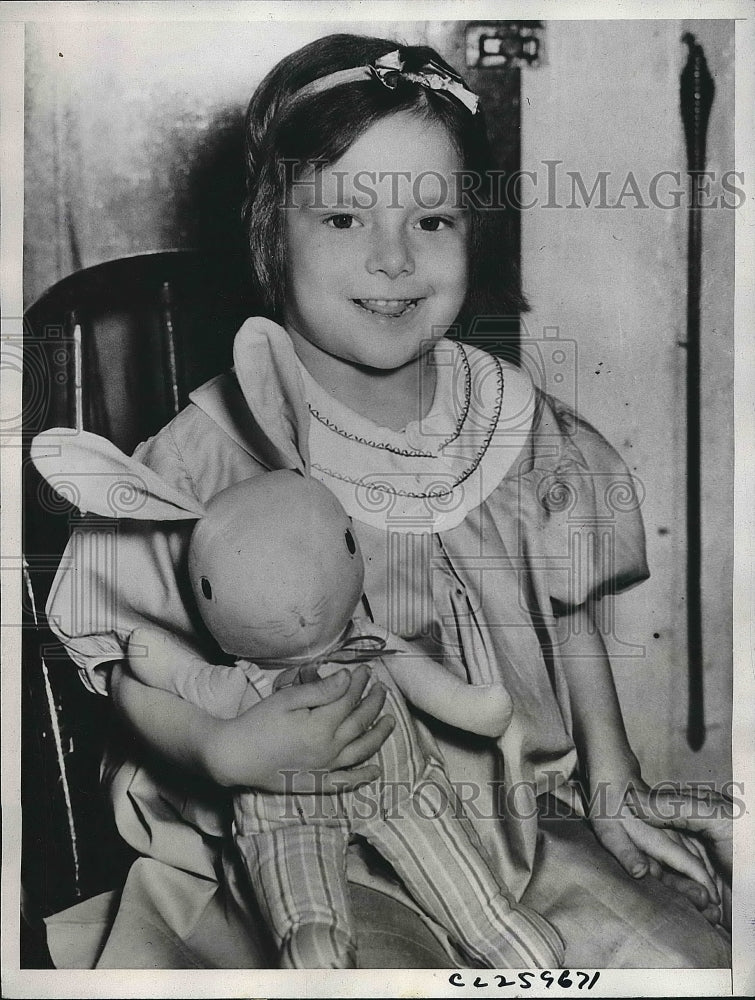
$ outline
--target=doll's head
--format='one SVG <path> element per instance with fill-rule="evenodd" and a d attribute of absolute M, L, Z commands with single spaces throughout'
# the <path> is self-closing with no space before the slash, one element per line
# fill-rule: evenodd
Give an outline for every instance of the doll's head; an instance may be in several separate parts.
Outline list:
<path fill-rule="evenodd" d="M 288 294 L 285 211 L 289 211 L 291 178 L 304 179 L 339 161 L 354 143 L 372 128 L 396 115 L 415 117 L 419 126 L 436 125 L 443 129 L 458 155 L 461 169 L 468 179 L 460 183 L 461 199 L 469 217 L 467 291 L 457 321 L 463 323 L 476 314 L 505 315 L 522 306 L 512 253 L 508 253 L 504 212 L 486 209 L 494 205 L 496 187 L 490 174 L 494 164 L 481 111 L 473 111 L 475 99 L 452 68 L 437 52 L 427 46 L 400 46 L 395 41 L 352 35 L 333 35 L 319 39 L 284 58 L 261 83 L 250 102 L 246 119 L 247 194 L 243 212 L 248 235 L 250 260 L 258 293 L 270 316 L 281 322 Z M 387 60 L 400 64 L 401 70 L 388 77 L 390 86 L 380 82 L 382 71 L 340 83 L 334 74 L 359 68 L 373 69 Z M 430 63 L 458 85 L 436 88 L 416 82 Z"/>
<path fill-rule="evenodd" d="M 112 518 L 158 521 L 195 521 L 188 547 L 188 572 L 199 613 L 216 641 L 226 653 L 270 666 L 311 662 L 331 651 L 345 634 L 363 590 L 364 565 L 350 519 L 329 489 L 301 471 L 285 470 L 263 472 L 220 491 L 205 505 L 162 480 L 154 471 L 120 452 L 110 441 L 88 432 L 73 433 L 57 428 L 38 435 L 32 443 L 32 459 L 43 476 L 61 494 L 81 509 Z"/>
<path fill-rule="evenodd" d="M 349 518 L 334 495 L 318 481 L 289 470 L 264 473 L 230 487 L 213 497 L 191 535 L 188 563 L 191 582 L 199 612 L 218 643 L 227 653 L 271 666 L 280 661 L 313 660 L 332 647 L 344 633 L 362 593 L 364 570 L 361 554 Z"/>

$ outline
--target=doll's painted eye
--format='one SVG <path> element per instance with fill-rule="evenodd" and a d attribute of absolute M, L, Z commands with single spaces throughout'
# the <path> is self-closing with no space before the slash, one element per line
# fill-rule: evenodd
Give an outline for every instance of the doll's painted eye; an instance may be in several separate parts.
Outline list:
<path fill-rule="evenodd" d="M 355 554 L 356 550 L 356 545 L 355 540 L 350 530 L 346 529 L 345 536 L 346 544 L 350 554 Z"/>
<path fill-rule="evenodd" d="M 200 583 L 201 588 L 203 596 L 210 601 L 212 598 L 212 588 L 209 579 L 205 577 L 202 577 Z"/>

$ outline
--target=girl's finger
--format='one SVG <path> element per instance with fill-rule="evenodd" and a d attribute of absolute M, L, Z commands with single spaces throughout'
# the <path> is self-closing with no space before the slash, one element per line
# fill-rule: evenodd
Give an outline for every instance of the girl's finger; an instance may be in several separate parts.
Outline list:
<path fill-rule="evenodd" d="M 711 879 L 716 880 L 716 872 L 703 843 L 696 837 L 680 833 L 678 835 L 681 843 L 689 850 L 697 855 L 706 867 Z"/>
<path fill-rule="evenodd" d="M 346 690 L 339 699 L 331 701 L 320 708 L 321 723 L 335 733 L 340 726 L 353 711 L 363 697 L 364 691 L 370 678 L 370 673 L 367 666 L 361 664 L 352 671 L 345 671 L 349 680 Z M 338 671 L 334 676 L 338 677 L 343 671 Z"/>
<path fill-rule="evenodd" d="M 704 850 L 699 841 L 692 835 L 683 833 L 679 831 L 668 828 L 665 832 L 665 836 L 682 848 L 699 858 L 701 862 L 705 865 L 711 878 L 715 879 L 715 874 L 711 867 Z"/>
<path fill-rule="evenodd" d="M 727 881 L 731 881 L 733 854 L 732 827 L 732 805 L 720 796 L 713 794 L 703 798 L 683 797 L 659 793 L 653 797 L 649 804 L 640 803 L 636 815 L 649 826 L 692 834 L 692 841 L 702 837 L 706 868 L 711 858 L 714 863 L 714 872 L 717 868 Z M 627 802 L 631 812 L 635 812 L 634 803 Z"/>
<path fill-rule="evenodd" d="M 622 823 L 616 820 L 608 819 L 595 824 L 595 832 L 603 845 L 616 859 L 626 872 L 634 878 L 640 878 L 648 873 L 649 866 L 647 857 L 630 838 L 625 831 Z"/>
<path fill-rule="evenodd" d="M 394 717 L 390 715 L 382 715 L 374 725 L 366 732 L 351 742 L 339 752 L 332 765 L 335 769 L 349 768 L 366 761 L 376 753 L 393 730 L 395 723 Z"/>
<path fill-rule="evenodd" d="M 687 898 L 701 913 L 713 906 L 705 888 L 697 882 L 675 872 L 664 869 L 659 878 L 661 882 Z"/>
<path fill-rule="evenodd" d="M 656 879 L 661 880 L 663 875 L 663 868 L 654 858 L 648 858 L 648 873 Z"/>
<path fill-rule="evenodd" d="M 335 746 L 339 751 L 368 731 L 379 715 L 385 702 L 387 692 L 382 684 L 376 683 L 367 694 L 339 727 L 334 738 Z"/>
<path fill-rule="evenodd" d="M 661 828 L 705 833 L 714 821 L 730 816 L 731 807 L 722 797 L 714 793 L 702 795 L 679 794 L 667 792 L 658 792 L 644 798 L 640 803 L 627 799 L 628 810 L 650 825 Z"/>
<path fill-rule="evenodd" d="M 711 903 L 706 907 L 700 911 L 707 921 L 714 926 L 721 925 L 723 924 L 723 912 L 722 907 Z"/>
<path fill-rule="evenodd" d="M 710 900 L 715 903 L 720 902 L 717 889 L 705 866 L 699 858 L 684 847 L 676 843 L 663 832 L 646 825 L 638 819 L 627 819 L 625 824 L 628 834 L 637 846 L 668 867 L 698 882 L 707 890 Z"/>
<path fill-rule="evenodd" d="M 287 687 L 273 694 L 270 698 L 280 698 L 288 710 L 311 709 L 332 704 L 342 698 L 349 689 L 350 674 L 345 668 L 332 675 L 314 682 Z"/>

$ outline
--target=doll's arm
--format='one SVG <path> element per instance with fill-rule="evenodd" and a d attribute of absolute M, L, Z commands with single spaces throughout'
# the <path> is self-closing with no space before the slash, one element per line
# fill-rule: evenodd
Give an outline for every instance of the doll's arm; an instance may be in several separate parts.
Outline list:
<path fill-rule="evenodd" d="M 383 657 L 382 661 L 396 684 L 408 701 L 435 718 L 461 729 L 477 734 L 494 737 L 502 736 L 509 726 L 513 710 L 512 699 L 503 684 L 472 685 L 455 675 L 399 637 L 389 634 L 388 645 L 397 652 Z"/>
<path fill-rule="evenodd" d="M 130 634 L 127 651 L 129 667 L 135 678 L 145 685 L 175 694 L 217 718 L 226 719 L 236 718 L 244 708 L 249 707 L 249 684 L 242 670 L 234 666 L 212 665 L 198 658 L 195 652 L 182 643 L 168 631 L 150 627 L 137 627 Z"/>

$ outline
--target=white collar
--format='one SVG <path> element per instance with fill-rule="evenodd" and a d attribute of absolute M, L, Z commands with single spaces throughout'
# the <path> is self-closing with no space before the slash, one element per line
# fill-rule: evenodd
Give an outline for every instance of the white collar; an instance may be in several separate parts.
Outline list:
<path fill-rule="evenodd" d="M 233 345 L 240 384 L 230 376 L 219 377 L 192 393 L 190 398 L 226 433 L 267 468 L 305 467 L 306 460 L 289 440 L 292 420 L 307 437 L 311 474 L 330 488 L 352 518 L 385 531 L 420 533 L 441 532 L 457 526 L 492 493 L 515 462 L 530 434 L 535 408 L 535 389 L 525 372 L 481 350 L 442 338 L 435 345 L 433 358 L 437 368 L 435 397 L 426 417 L 397 432 L 383 427 L 349 409 L 320 387 L 297 358 L 286 331 L 267 319 L 253 318 L 245 321 Z"/>
<path fill-rule="evenodd" d="M 437 532 L 452 529 L 485 500 L 509 470 L 530 432 L 534 410 L 534 388 L 524 372 L 474 347 L 443 339 L 434 346 L 434 358 L 437 370 L 435 397 L 426 417 L 396 432 L 356 413 L 327 393 L 300 364 L 305 393 L 312 417 L 309 440 L 312 474 L 328 486 L 354 519 L 384 530 L 418 533 Z"/>

